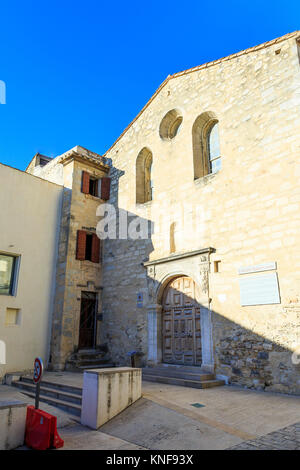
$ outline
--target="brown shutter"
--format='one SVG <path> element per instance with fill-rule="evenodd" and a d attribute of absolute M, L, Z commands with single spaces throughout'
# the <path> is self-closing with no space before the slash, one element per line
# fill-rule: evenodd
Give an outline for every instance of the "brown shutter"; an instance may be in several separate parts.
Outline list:
<path fill-rule="evenodd" d="M 99 263 L 100 261 L 100 240 L 96 234 L 94 233 L 92 237 L 92 244 L 91 261 L 95 263 Z"/>
<path fill-rule="evenodd" d="M 89 173 L 88 173 L 84 171 L 82 173 L 82 186 L 81 191 L 86 194 L 89 194 L 89 179 L 90 181 Z"/>
<path fill-rule="evenodd" d="M 82 230 L 78 230 L 77 233 L 77 238 L 76 255 L 76 259 L 81 260 L 85 260 L 86 250 L 86 232 Z"/>
<path fill-rule="evenodd" d="M 110 197 L 110 185 L 111 179 L 108 177 L 104 177 L 102 178 L 101 179 L 101 199 L 106 200 L 108 200 Z"/>

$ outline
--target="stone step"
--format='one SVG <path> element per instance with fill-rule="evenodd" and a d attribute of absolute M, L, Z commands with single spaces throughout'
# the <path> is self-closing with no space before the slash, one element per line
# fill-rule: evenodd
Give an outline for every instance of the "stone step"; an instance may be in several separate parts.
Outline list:
<path fill-rule="evenodd" d="M 108 353 L 102 349 L 82 349 L 84 350 L 80 350 L 72 354 L 71 359 L 79 360 L 83 359 L 87 359 L 92 358 L 90 359 L 97 358 L 105 358 L 105 355 L 106 357 Z"/>
<path fill-rule="evenodd" d="M 142 378 L 146 381 L 168 384 L 172 385 L 176 385 L 194 388 L 203 389 L 208 388 L 225 385 L 225 381 L 216 379 L 210 380 L 203 380 L 205 381 L 198 380 L 194 380 L 178 378 L 165 376 L 153 375 L 147 374 Z"/>
<path fill-rule="evenodd" d="M 178 370 L 186 372 L 197 373 L 210 373 L 212 372 L 206 371 L 200 366 L 196 366 L 190 365 L 192 366 L 177 364 L 160 363 L 156 365 L 158 366 L 153 367 L 153 369 L 157 369 L 157 368 L 165 370 Z"/>
<path fill-rule="evenodd" d="M 41 393 L 40 396 L 40 401 L 61 409 L 71 414 L 75 415 L 79 417 L 81 416 L 81 405 L 79 405 L 50 397 Z M 31 398 L 35 399 L 35 393 L 30 392 L 25 390 L 21 392 L 23 393 Z"/>
<path fill-rule="evenodd" d="M 79 371 L 83 371 L 86 369 L 91 369 L 108 368 L 115 367 L 115 364 L 107 362 L 97 361 L 94 362 L 90 361 L 69 361 L 66 363 L 65 370 L 68 371 L 72 371 L 74 372 Z"/>
<path fill-rule="evenodd" d="M 92 369 L 110 368 L 116 367 L 115 366 L 115 364 L 111 363 L 104 363 L 106 364 L 98 363 L 94 363 L 96 364 L 82 365 L 77 366 L 79 370 Z"/>
<path fill-rule="evenodd" d="M 152 368 L 143 368 L 142 370 L 143 378 L 149 375 L 154 375 L 170 377 L 178 378 L 204 381 L 208 380 L 212 380 L 215 378 L 213 374 L 202 372 L 187 372 L 184 370 L 176 369 L 172 369 L 157 367 Z"/>
<path fill-rule="evenodd" d="M 105 346 L 102 347 L 86 349 L 82 349 L 78 350 L 75 354 L 79 354 L 80 355 L 82 354 L 87 355 L 91 355 L 99 353 L 107 353 L 107 347 L 103 347 Z"/>
<path fill-rule="evenodd" d="M 96 360 L 94 359 L 103 360 L 108 360 L 107 358 L 107 354 L 105 353 L 101 353 L 101 352 L 97 354 L 96 353 L 92 354 L 80 354 L 76 353 L 72 354 L 72 355 L 69 360 L 73 361 L 90 360 Z"/>
<path fill-rule="evenodd" d="M 76 363 L 79 366 L 98 364 L 97 365 L 103 364 L 104 368 L 109 362 L 108 360 L 104 360 L 100 358 L 87 358 L 85 359 L 79 359 L 76 361 L 71 361 Z M 111 362 L 110 365 L 111 367 Z"/>
<path fill-rule="evenodd" d="M 85 369 L 97 368 L 103 368 L 114 367 L 110 360 L 107 352 L 107 348 L 103 347 L 99 347 L 98 349 L 86 349 L 80 350 L 72 354 L 70 358 L 67 362 L 65 366 L 65 370 L 70 371 L 81 371 Z"/>
<path fill-rule="evenodd" d="M 70 393 L 53 387 L 50 387 L 48 383 L 45 387 L 43 382 L 41 382 L 41 386 L 40 391 L 41 395 L 49 397 L 58 400 L 81 406 L 81 401 L 82 401 L 81 397 L 77 394 Z M 12 385 L 23 391 L 28 392 L 35 394 L 36 386 L 35 384 L 20 380 L 19 381 L 12 382 Z"/>
<path fill-rule="evenodd" d="M 46 387 L 60 391 L 72 394 L 74 394 L 80 397 L 82 396 L 82 388 L 74 386 L 64 384 L 50 381 L 48 380 L 44 380 L 44 378 L 41 382 L 41 388 L 45 388 Z M 23 382 L 28 383 L 34 385 L 33 382 L 32 375 L 31 377 L 27 376 L 22 376 L 18 382 L 18 383 Z"/>

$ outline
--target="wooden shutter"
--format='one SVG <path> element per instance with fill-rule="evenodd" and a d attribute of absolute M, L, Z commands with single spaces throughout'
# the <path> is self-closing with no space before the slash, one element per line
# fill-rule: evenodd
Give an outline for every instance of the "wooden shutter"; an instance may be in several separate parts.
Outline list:
<path fill-rule="evenodd" d="M 81 191 L 86 194 L 89 194 L 89 186 L 90 180 L 89 173 L 85 172 L 87 171 L 82 171 L 82 184 Z"/>
<path fill-rule="evenodd" d="M 91 261 L 95 263 L 99 263 L 100 261 L 100 240 L 96 234 L 94 233 L 92 237 L 92 244 Z"/>
<path fill-rule="evenodd" d="M 86 232 L 83 230 L 78 230 L 77 233 L 77 238 L 76 255 L 76 259 L 81 260 L 85 260 L 86 250 Z"/>
<path fill-rule="evenodd" d="M 110 197 L 110 185 L 111 179 L 108 177 L 104 177 L 102 178 L 101 179 L 101 199 L 106 200 L 108 200 Z"/>

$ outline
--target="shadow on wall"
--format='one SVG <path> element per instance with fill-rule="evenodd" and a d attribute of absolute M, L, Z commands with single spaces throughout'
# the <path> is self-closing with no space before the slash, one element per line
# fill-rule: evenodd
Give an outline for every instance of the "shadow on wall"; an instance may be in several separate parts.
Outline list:
<path fill-rule="evenodd" d="M 292 350 L 229 319 L 215 311 L 211 310 L 212 326 L 213 356 L 216 374 L 226 376 L 229 383 L 237 384 L 248 388 L 285 393 L 300 394 L 300 364 L 295 362 Z M 199 327 L 201 323 L 201 313 L 207 308 L 196 301 L 196 295 L 192 297 L 182 290 L 172 288 L 173 298 L 177 296 L 177 305 L 173 305 L 165 298 L 169 295 L 168 288 L 173 283 L 174 277 L 164 289 L 162 297 L 157 301 L 162 304 L 161 335 L 160 340 L 162 348 L 162 361 L 172 363 L 183 364 L 185 352 L 189 352 L 186 356 L 188 365 L 192 365 L 189 359 L 190 350 L 194 352 L 194 365 L 201 365 L 197 349 L 204 346 L 197 344 L 202 337 L 202 331 L 199 335 Z M 289 329 L 283 332 L 283 340 L 295 336 L 292 323 L 288 324 Z M 171 360 L 165 344 L 167 339 L 171 344 Z M 155 287 L 158 293 L 160 289 L 158 282 Z M 200 321 L 197 320 L 199 311 Z M 168 321 L 171 325 L 165 326 Z"/>
<path fill-rule="evenodd" d="M 128 352 L 134 350 L 142 352 L 141 366 L 147 365 L 148 345 L 148 338 L 153 332 L 149 331 L 147 306 L 153 301 L 150 291 L 158 293 L 162 287 L 159 282 L 149 277 L 143 263 L 148 260 L 153 248 L 151 238 L 154 227 L 152 221 L 141 219 L 141 223 L 147 225 L 149 239 L 106 239 L 104 243 L 103 289 L 103 305 L 102 342 L 107 343 L 111 356 L 117 365 L 130 365 Z M 292 362 L 292 350 L 235 322 L 231 321 L 219 312 L 211 311 L 212 327 L 213 358 L 215 366 L 215 373 L 227 377 L 229 382 L 250 388 L 287 393 L 300 394 L 300 366 Z M 172 359 L 163 357 L 163 362 L 184 363 L 182 351 L 192 351 L 192 357 L 196 357 L 195 349 L 202 349 L 201 331 L 201 309 L 207 308 L 185 293 L 179 290 L 177 294 L 183 300 L 176 306 L 171 306 L 169 340 L 169 346 L 172 350 Z M 128 228 L 132 219 L 138 216 L 118 208 L 118 189 L 119 179 L 125 173 L 112 168 L 112 196 L 110 201 L 118 212 L 117 221 L 117 235 L 120 227 L 120 220 L 128 220 Z M 162 317 L 158 323 L 161 327 L 158 336 L 159 347 L 164 351 L 166 336 L 164 317 L 166 310 L 163 294 L 161 298 L 154 294 L 154 303 L 162 305 Z M 171 226 L 168 236 L 170 240 L 170 253 L 174 254 L 175 249 L 174 238 L 174 226 Z M 191 324 L 195 324 L 195 313 L 191 314 L 191 306 L 194 311 L 200 310 L 200 320 L 197 327 L 191 328 Z M 286 338 L 293 335 L 293 326 L 281 333 Z M 138 304 L 138 294 L 142 300 L 142 307 Z M 179 278 L 184 273 L 178 273 Z"/>
<path fill-rule="evenodd" d="M 259 389 L 279 392 L 300 394 L 300 366 L 292 362 L 292 357 L 293 351 L 282 345 L 250 330 L 237 323 L 231 321 L 217 312 L 212 312 L 213 322 L 213 330 L 214 352 L 216 367 L 216 373 L 223 374 L 229 377 L 230 382 L 248 387 Z"/>
<path fill-rule="evenodd" d="M 148 259 L 153 249 L 151 238 L 154 228 L 151 221 L 141 218 L 140 223 L 147 232 L 145 239 L 128 239 L 126 232 L 131 228 L 138 232 L 140 227 L 134 227 L 134 220 L 138 215 L 119 208 L 118 193 L 119 181 L 125 172 L 112 167 L 111 172 L 111 197 L 108 202 L 114 206 L 116 213 L 116 239 L 106 238 L 103 243 L 103 290 L 102 294 L 103 318 L 101 325 L 101 343 L 106 343 L 113 361 L 118 365 L 130 365 L 129 351 L 137 350 L 144 353 L 142 360 L 144 364 L 147 356 L 147 312 L 145 308 L 138 307 L 138 294 L 145 306 L 147 304 L 148 296 L 146 273 L 143 262 Z"/>
<path fill-rule="evenodd" d="M 52 301 L 53 309 L 52 318 L 49 314 L 49 330 L 51 333 L 50 340 L 49 357 L 48 366 L 51 368 L 53 362 L 60 362 L 60 342 L 63 335 L 63 327 L 61 315 L 64 310 L 64 302 L 66 285 L 65 281 L 67 273 L 67 265 L 66 261 L 68 252 L 68 246 L 70 231 L 70 226 L 69 222 L 71 209 L 72 195 L 72 190 L 65 187 L 63 188 L 59 220 L 57 231 L 57 239 L 56 243 L 57 249 L 57 256 L 54 262 L 53 273 L 53 284 L 55 288 L 51 294 L 53 299 Z"/>

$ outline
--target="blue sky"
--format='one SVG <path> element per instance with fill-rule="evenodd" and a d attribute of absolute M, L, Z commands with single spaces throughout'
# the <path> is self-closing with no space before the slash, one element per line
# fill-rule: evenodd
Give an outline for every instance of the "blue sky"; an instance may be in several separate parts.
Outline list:
<path fill-rule="evenodd" d="M 295 0 L 285 1 L 210 1 L 178 0 L 110 2 L 92 0 L 76 1 L 21 1 L 1 2 L 0 17 L 0 79 L 6 83 L 6 105 L 0 105 L 0 162 L 24 170 L 36 151 L 53 157 L 76 145 L 81 145 L 100 154 L 105 152 L 143 106 L 167 75 L 216 59 L 275 38 L 300 28 L 300 2 Z"/>

